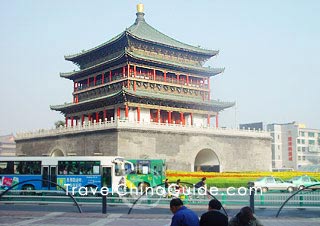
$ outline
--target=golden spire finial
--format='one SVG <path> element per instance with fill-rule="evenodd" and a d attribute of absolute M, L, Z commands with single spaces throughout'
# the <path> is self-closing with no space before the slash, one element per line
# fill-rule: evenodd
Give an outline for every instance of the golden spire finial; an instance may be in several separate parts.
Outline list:
<path fill-rule="evenodd" d="M 137 12 L 139 13 L 143 13 L 144 11 L 144 5 L 142 3 L 138 3 L 140 4 L 137 4 Z"/>

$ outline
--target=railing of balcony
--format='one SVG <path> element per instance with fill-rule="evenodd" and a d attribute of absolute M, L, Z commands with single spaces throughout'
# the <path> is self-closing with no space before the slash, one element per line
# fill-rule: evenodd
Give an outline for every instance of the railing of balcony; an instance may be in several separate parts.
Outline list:
<path fill-rule="evenodd" d="M 94 123 L 88 122 L 84 122 L 84 125 L 78 124 L 77 126 L 69 127 L 61 127 L 54 129 L 43 129 L 37 130 L 30 132 L 25 132 L 17 133 L 17 139 L 27 139 L 39 137 L 43 137 L 74 133 L 78 133 L 96 130 L 102 130 L 120 128 L 136 129 L 147 130 L 184 132 L 191 133 L 205 133 L 221 135 L 252 137 L 270 138 L 270 133 L 266 131 L 258 130 L 244 130 L 229 128 L 220 128 L 205 126 L 184 125 L 180 124 L 159 123 L 153 122 L 133 122 L 126 120 L 114 120 L 111 117 L 111 121 L 102 122 L 100 118 L 99 122 L 94 121 Z"/>
<path fill-rule="evenodd" d="M 191 82 L 187 83 L 187 81 L 183 79 L 179 80 L 175 78 L 171 77 L 166 77 L 165 81 L 163 76 L 156 75 L 154 82 L 155 81 L 166 82 L 168 83 L 181 85 L 193 87 L 198 88 L 203 88 L 207 89 L 209 88 L 208 84 Z M 106 84 L 113 81 L 122 80 L 120 79 L 127 78 L 127 74 L 125 74 L 119 73 L 121 74 L 112 75 L 111 80 L 111 81 L 110 80 L 109 76 L 106 75 L 104 79 L 104 83 Z M 77 87 L 76 90 L 79 91 L 91 88 L 98 86 L 102 84 L 102 79 L 96 80 L 96 84 L 95 85 L 93 81 L 89 83 L 89 87 L 87 84 L 81 84 L 83 85 Z M 145 73 L 137 73 L 136 77 L 137 79 L 148 80 L 153 80 L 153 76 L 149 74 Z M 130 77 L 135 77 L 132 73 Z"/>

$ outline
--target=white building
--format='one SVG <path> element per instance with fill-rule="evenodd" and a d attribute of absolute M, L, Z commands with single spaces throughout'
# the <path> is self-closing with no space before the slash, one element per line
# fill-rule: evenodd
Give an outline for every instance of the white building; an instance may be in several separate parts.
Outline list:
<path fill-rule="evenodd" d="M 0 136 L 0 156 L 14 156 L 16 153 L 16 148 L 15 137 L 11 134 L 9 135 Z"/>
<path fill-rule="evenodd" d="M 272 144 L 272 168 L 292 168 L 296 170 L 304 166 L 310 166 L 320 164 L 320 130 L 316 129 L 312 129 L 306 128 L 305 124 L 300 124 L 293 122 L 292 123 L 278 124 L 271 124 L 267 125 L 267 128 L 271 133 L 273 139 Z"/>

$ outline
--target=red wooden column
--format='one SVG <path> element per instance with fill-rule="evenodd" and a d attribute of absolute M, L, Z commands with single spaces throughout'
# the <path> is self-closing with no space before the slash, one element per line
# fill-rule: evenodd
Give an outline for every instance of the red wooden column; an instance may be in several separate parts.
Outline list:
<path fill-rule="evenodd" d="M 90 87 L 90 78 L 88 78 L 87 81 L 87 88 Z"/>
<path fill-rule="evenodd" d="M 75 117 L 71 116 L 71 127 L 73 127 L 74 123 L 74 121 L 73 123 L 74 118 Z"/>
<path fill-rule="evenodd" d="M 74 82 L 74 92 L 76 92 L 76 82 Z"/>
<path fill-rule="evenodd" d="M 110 69 L 109 76 L 109 82 L 113 81 L 112 80 L 112 71 Z"/>
<path fill-rule="evenodd" d="M 127 67 L 127 79 L 128 77 L 127 86 L 129 90 L 130 88 L 130 79 L 129 81 L 130 73 L 130 64 L 128 64 Z"/>
<path fill-rule="evenodd" d="M 108 120 L 106 120 L 107 116 L 107 110 L 105 108 L 103 111 L 103 120 L 104 122 Z"/>
<path fill-rule="evenodd" d="M 100 83 L 104 84 L 104 79 L 105 73 L 103 71 L 102 76 L 102 82 Z"/>
<path fill-rule="evenodd" d="M 207 83 L 209 91 L 208 92 L 208 100 L 210 100 L 210 78 L 207 78 L 207 81 L 208 85 Z"/>
<path fill-rule="evenodd" d="M 183 112 L 180 112 L 180 124 L 183 124 L 183 119 L 184 117 Z"/>
<path fill-rule="evenodd" d="M 99 112 L 96 112 L 96 121 L 98 124 L 99 120 Z"/>
<path fill-rule="evenodd" d="M 210 125 L 210 114 L 208 114 L 207 117 L 207 123 L 209 127 Z"/>
<path fill-rule="evenodd" d="M 120 107 L 118 107 L 117 110 L 117 118 L 120 119 Z"/>
<path fill-rule="evenodd" d="M 166 71 L 164 71 L 164 82 L 166 82 Z"/>
<path fill-rule="evenodd" d="M 215 119 L 216 117 L 216 128 L 220 127 L 219 126 L 219 121 L 218 117 L 219 115 L 217 111 L 216 115 Z"/>
<path fill-rule="evenodd" d="M 94 76 L 94 86 L 96 86 L 96 76 Z"/>
<path fill-rule="evenodd" d="M 78 126 L 78 119 L 76 119 L 75 122 L 76 122 L 76 126 Z"/>
<path fill-rule="evenodd" d="M 190 117 L 191 127 L 193 124 L 193 113 L 190 113 Z"/>
<path fill-rule="evenodd" d="M 160 109 L 157 109 L 157 113 L 156 122 L 158 122 L 159 124 L 160 120 Z"/>
<path fill-rule="evenodd" d="M 172 112 L 170 111 L 168 111 L 168 123 L 171 124 L 172 124 L 172 118 L 171 120 L 172 117 L 171 116 Z"/>
<path fill-rule="evenodd" d="M 156 71 L 157 70 L 153 69 L 153 80 L 156 80 Z"/>
<path fill-rule="evenodd" d="M 125 76 L 125 66 L 123 66 L 122 71 L 122 78 L 126 77 Z"/>
<path fill-rule="evenodd" d="M 81 120 L 81 125 L 85 124 L 84 123 L 84 120 L 85 116 L 83 114 Z"/>
<path fill-rule="evenodd" d="M 136 65 L 134 65 L 134 78 L 136 78 Z M 134 85 L 133 88 L 135 92 L 136 90 L 136 80 L 134 80 Z"/>
<path fill-rule="evenodd" d="M 137 121 L 140 122 L 140 107 L 137 107 Z"/>
<path fill-rule="evenodd" d="M 128 105 L 125 105 L 125 119 L 128 120 L 129 110 Z"/>
<path fill-rule="evenodd" d="M 176 75 L 177 79 L 177 83 L 179 84 L 179 80 L 180 80 L 179 74 Z"/>
<path fill-rule="evenodd" d="M 88 114 L 88 122 L 91 122 L 91 114 Z"/>
<path fill-rule="evenodd" d="M 70 117 L 66 116 L 65 119 L 65 126 L 68 127 L 68 118 Z"/>

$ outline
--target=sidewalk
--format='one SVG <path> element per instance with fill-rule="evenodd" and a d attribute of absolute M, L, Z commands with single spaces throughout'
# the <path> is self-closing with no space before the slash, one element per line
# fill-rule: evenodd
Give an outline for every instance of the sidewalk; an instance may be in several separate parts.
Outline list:
<path fill-rule="evenodd" d="M 7 211 L 9 212 L 0 211 L 0 226 L 4 225 L 9 226 L 9 225 L 20 226 L 28 225 L 39 226 L 66 225 L 75 226 L 87 225 L 94 226 L 129 226 L 133 225 L 138 226 L 169 226 L 171 221 L 171 216 L 160 214 L 135 214 L 131 215 L 123 214 L 109 214 L 105 215 L 96 213 L 81 213 L 47 212 L 16 211 Z M 309 226 L 320 225 L 320 218 L 304 218 L 282 217 L 278 218 L 270 217 L 259 217 L 265 226 Z"/>

